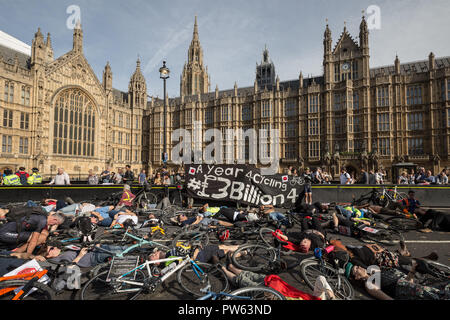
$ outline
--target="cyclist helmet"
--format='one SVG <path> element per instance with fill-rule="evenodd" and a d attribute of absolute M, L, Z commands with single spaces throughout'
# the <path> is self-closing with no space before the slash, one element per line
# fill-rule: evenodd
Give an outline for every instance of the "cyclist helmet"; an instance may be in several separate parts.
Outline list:
<path fill-rule="evenodd" d="M 188 243 L 181 242 L 177 242 L 176 247 L 176 252 L 178 256 L 184 256 L 190 254 L 192 246 Z"/>

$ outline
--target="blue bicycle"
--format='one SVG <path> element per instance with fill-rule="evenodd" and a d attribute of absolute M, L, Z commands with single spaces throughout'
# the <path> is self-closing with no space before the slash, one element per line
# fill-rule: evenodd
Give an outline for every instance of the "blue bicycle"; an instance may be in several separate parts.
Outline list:
<path fill-rule="evenodd" d="M 128 269 L 121 263 L 116 264 L 113 259 L 110 270 L 104 271 L 88 281 L 82 289 L 80 296 L 81 300 L 136 300 L 142 295 L 146 296 L 155 292 L 168 278 L 177 273 L 177 280 L 182 289 L 193 296 L 200 297 L 204 295 L 204 292 L 211 291 L 222 292 L 228 290 L 228 281 L 224 272 L 215 266 L 209 264 L 197 262 L 192 259 L 188 256 L 183 257 L 173 257 L 152 261 L 147 261 L 139 265 L 139 257 L 135 262 L 136 266 Z M 170 263 L 166 268 L 160 271 L 158 265 Z M 127 261 L 128 266 L 132 263 L 133 259 L 128 256 Z"/>

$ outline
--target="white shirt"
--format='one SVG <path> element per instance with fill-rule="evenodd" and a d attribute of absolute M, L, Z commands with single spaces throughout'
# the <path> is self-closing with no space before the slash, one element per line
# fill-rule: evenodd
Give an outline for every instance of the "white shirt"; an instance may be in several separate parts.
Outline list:
<path fill-rule="evenodd" d="M 50 185 L 70 185 L 70 180 L 69 175 L 65 172 L 61 174 L 57 174 L 50 183 Z"/>
<path fill-rule="evenodd" d="M 347 184 L 347 182 L 350 178 L 350 175 L 348 173 L 344 173 L 340 175 L 340 180 L 341 184 Z"/>
<path fill-rule="evenodd" d="M 130 219 L 137 225 L 138 223 L 138 218 L 137 216 L 127 215 L 120 215 L 117 219 L 117 223 L 122 224 L 127 220 Z"/>

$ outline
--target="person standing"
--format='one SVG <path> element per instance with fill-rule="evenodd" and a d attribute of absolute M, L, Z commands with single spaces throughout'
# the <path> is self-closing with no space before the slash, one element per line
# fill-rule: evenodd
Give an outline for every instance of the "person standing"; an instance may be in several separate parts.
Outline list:
<path fill-rule="evenodd" d="M 139 184 L 142 185 L 146 185 L 147 183 L 146 171 L 145 170 L 141 170 L 141 173 L 139 175 Z"/>
<path fill-rule="evenodd" d="M 113 181 L 111 181 L 113 177 L 110 166 L 109 168 L 108 166 L 101 174 L 100 176 L 100 180 L 101 180 L 103 184 L 110 183 Z"/>
<path fill-rule="evenodd" d="M 32 171 L 33 172 L 31 176 L 28 177 L 27 181 L 28 185 L 42 184 L 42 182 L 43 180 L 38 168 L 33 168 Z"/>
<path fill-rule="evenodd" d="M 408 176 L 406 171 L 405 171 L 399 176 L 398 180 L 398 184 L 408 184 Z"/>
<path fill-rule="evenodd" d="M 121 168 L 119 168 L 117 174 L 116 172 L 114 176 L 113 177 L 113 183 L 116 184 L 122 184 L 123 178 L 123 169 Z"/>
<path fill-rule="evenodd" d="M 5 169 L 4 172 L 3 184 L 6 186 L 20 186 L 21 184 L 20 178 L 16 175 L 18 174 L 13 174 L 13 171 L 10 169 Z"/>
<path fill-rule="evenodd" d="M 24 170 L 26 170 L 25 167 L 21 167 L 20 166 L 19 171 L 16 172 L 16 174 L 19 178 L 22 185 L 27 185 L 27 180 L 29 176 L 29 174 Z"/>
<path fill-rule="evenodd" d="M 66 172 L 65 173 L 63 168 L 58 168 L 58 172 L 57 174 L 48 185 L 71 185 L 69 176 Z"/>
<path fill-rule="evenodd" d="M 369 184 L 369 174 L 366 172 L 364 168 L 362 169 L 361 170 L 361 179 L 359 183 L 363 185 L 365 185 Z"/>
<path fill-rule="evenodd" d="M 347 172 L 345 168 L 344 167 L 341 171 L 340 180 L 341 185 L 351 184 L 351 179 L 350 175 Z"/>
<path fill-rule="evenodd" d="M 98 185 L 99 180 L 97 175 L 93 173 L 93 171 L 91 168 L 89 171 L 88 180 L 88 184 L 91 185 Z"/>
<path fill-rule="evenodd" d="M 126 165 L 126 171 L 124 175 L 123 176 L 123 182 L 126 184 L 131 186 L 132 185 L 135 178 L 134 174 L 131 170 L 131 166 L 130 165 Z"/>

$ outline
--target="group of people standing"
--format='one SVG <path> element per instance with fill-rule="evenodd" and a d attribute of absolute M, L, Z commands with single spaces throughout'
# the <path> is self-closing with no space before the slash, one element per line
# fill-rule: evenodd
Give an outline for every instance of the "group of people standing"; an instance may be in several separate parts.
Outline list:
<path fill-rule="evenodd" d="M 403 171 L 399 177 L 397 183 L 400 184 L 448 184 L 449 181 L 447 169 L 443 169 L 438 175 L 434 176 L 431 170 L 427 170 L 423 167 L 421 167 L 416 174 L 413 169 L 408 173 L 407 171 Z"/>
<path fill-rule="evenodd" d="M 25 167 L 20 167 L 18 171 L 15 173 L 10 169 L 5 169 L 1 177 L 1 184 L 7 186 L 22 186 L 38 184 L 42 184 L 42 176 L 39 172 L 39 168 L 33 168 L 31 174 L 27 173 Z"/>

